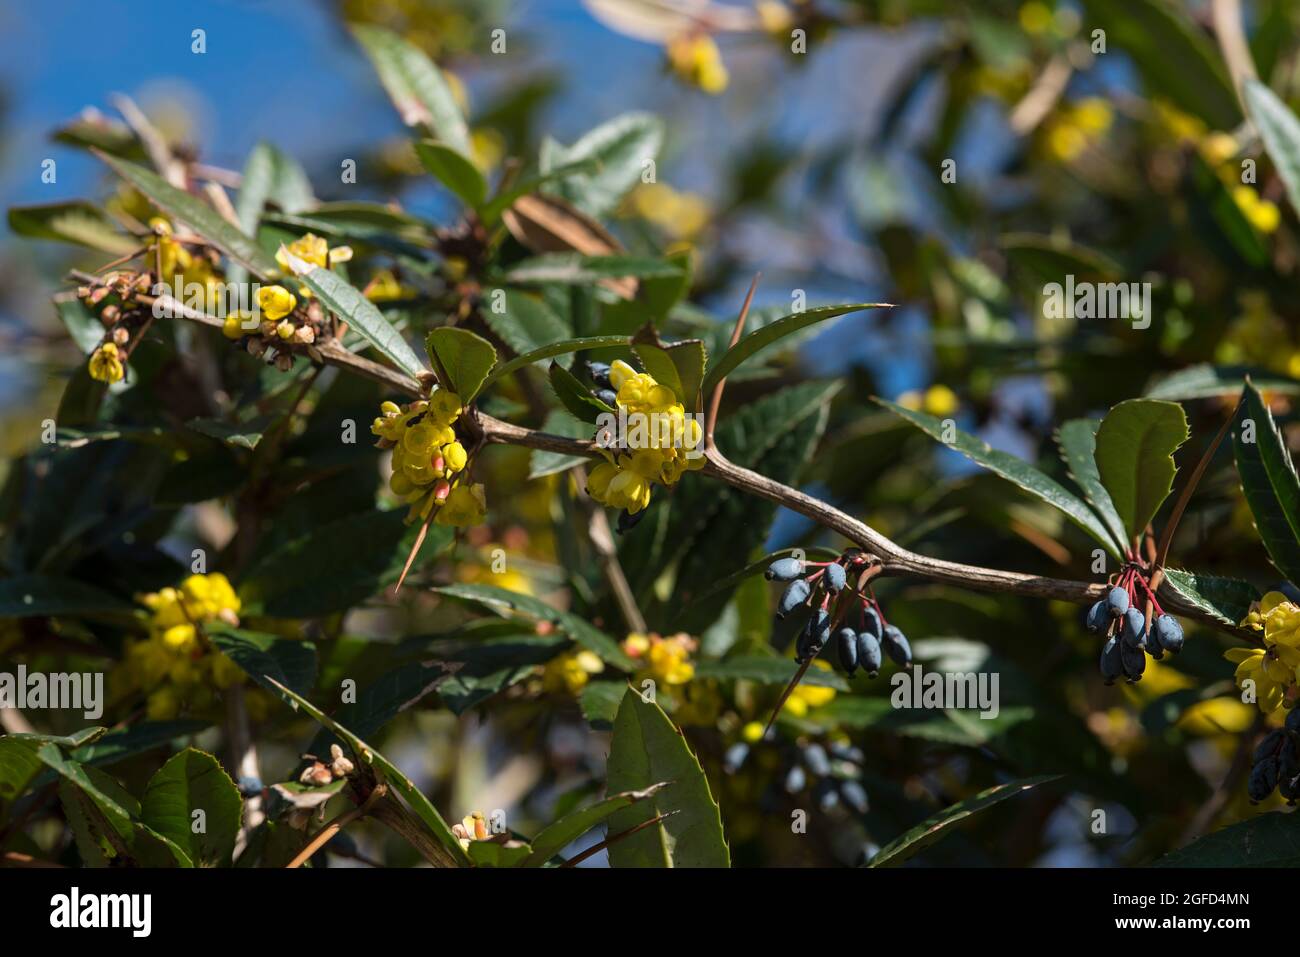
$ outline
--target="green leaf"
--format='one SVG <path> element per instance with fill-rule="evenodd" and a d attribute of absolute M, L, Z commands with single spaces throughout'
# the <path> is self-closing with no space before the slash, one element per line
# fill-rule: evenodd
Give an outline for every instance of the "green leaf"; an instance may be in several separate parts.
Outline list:
<path fill-rule="evenodd" d="M 177 189 L 155 173 L 136 164 L 117 159 L 95 150 L 97 155 L 120 176 L 138 189 L 166 213 L 186 224 L 236 262 L 264 279 L 279 275 L 279 266 L 253 239 L 221 217 L 216 211 L 193 195 Z"/>
<path fill-rule="evenodd" d="M 702 768 L 682 734 L 657 704 L 645 702 L 637 691 L 628 688 L 616 717 L 607 768 L 607 790 L 617 792 L 646 790 L 660 782 L 672 783 L 635 805 L 618 811 L 609 818 L 608 835 L 621 834 L 659 815 L 672 812 L 670 817 L 610 845 L 608 851 L 611 867 L 730 867 L 730 859 L 719 811 Z"/>
<path fill-rule="evenodd" d="M 1300 482 L 1286 444 L 1261 393 L 1249 382 L 1244 389 L 1238 427 L 1233 432 L 1233 447 L 1242 489 L 1264 546 L 1275 567 L 1290 581 L 1300 581 Z"/>
<path fill-rule="evenodd" d="M 1251 119 L 1261 135 L 1265 147 L 1285 185 L 1293 209 L 1300 212 L 1300 120 L 1275 93 L 1265 85 L 1255 80 L 1247 79 L 1244 84 L 1243 94 Z"/>
<path fill-rule="evenodd" d="M 514 612 L 536 619 L 548 621 L 579 644 L 598 655 L 602 660 L 626 671 L 636 670 L 636 662 L 626 654 L 615 640 L 578 615 L 558 610 L 537 598 L 490 585 L 462 583 L 435 588 L 435 592 L 483 605 L 499 613 Z"/>
<path fill-rule="evenodd" d="M 426 347 L 441 381 L 444 372 L 448 381 L 443 385 L 456 393 L 464 404 L 470 403 L 482 388 L 490 371 L 496 362 L 497 354 L 491 343 L 474 333 L 460 327 L 440 327 L 431 331 L 426 338 Z"/>
<path fill-rule="evenodd" d="M 567 322 L 552 310 L 543 299 L 515 289 L 494 289 L 487 292 L 484 298 L 489 303 L 488 307 L 480 310 L 480 314 L 493 331 L 518 355 L 524 355 L 572 340 L 572 331 Z M 498 297 L 503 308 L 499 313 L 496 308 Z M 495 379 L 495 373 L 488 381 Z"/>
<path fill-rule="evenodd" d="M 255 448 L 262 437 L 263 431 L 271 422 L 270 417 L 259 417 L 247 423 L 230 423 L 222 420 L 210 418 L 197 418 L 189 420 L 186 424 L 188 428 L 232 446 L 251 450 Z"/>
<path fill-rule="evenodd" d="M 1156 860 L 1153 867 L 1196 868 L 1282 867 L 1293 868 L 1300 866 L 1300 818 L 1291 813 L 1273 812 L 1262 814 L 1204 835 L 1191 843 Z"/>
<path fill-rule="evenodd" d="M 640 278 L 679 277 L 683 273 L 679 265 L 659 259 L 619 255 L 587 255 L 571 252 L 543 254 L 521 261 L 506 272 L 505 279 L 513 283 L 555 283 L 575 285 L 585 285 L 607 279 L 630 277 Z"/>
<path fill-rule="evenodd" d="M 1251 604 L 1260 598 L 1260 593 L 1251 583 L 1242 580 L 1219 576 L 1201 574 L 1167 567 L 1165 571 L 1165 579 L 1173 589 L 1198 608 L 1225 624 L 1236 627 L 1246 617 Z"/>
<path fill-rule="evenodd" d="M 55 306 L 60 318 L 71 337 L 81 351 L 88 356 L 98 348 L 105 338 L 105 328 L 99 320 L 86 306 L 84 301 L 79 299 L 56 300 Z"/>
<path fill-rule="evenodd" d="M 9 226 L 15 234 L 41 239 L 55 240 L 72 243 L 120 256 L 142 247 L 142 241 L 121 232 L 116 223 L 103 211 L 87 201 L 71 201 L 29 206 L 10 207 L 8 214 Z"/>
<path fill-rule="evenodd" d="M 955 434 L 950 446 L 977 463 L 1059 510 L 1063 513 L 1117 558 L 1122 557 L 1105 526 L 1087 504 L 1051 478 L 1027 462 L 1011 454 L 991 448 L 987 443 L 961 430 L 954 430 Z M 913 424 L 938 441 L 943 442 L 945 432 L 942 420 L 924 413 L 907 409 L 885 400 L 875 399 L 877 403 Z"/>
<path fill-rule="evenodd" d="M 11 735 L 0 736 L 0 821 L 7 819 L 9 809 L 15 800 L 23 794 L 40 771 L 43 765 L 37 754 L 39 744 L 35 741 L 19 739 Z"/>
<path fill-rule="evenodd" d="M 15 739 L 29 741 L 39 744 L 53 744 L 63 749 L 75 749 L 90 745 L 107 735 L 109 728 L 100 726 L 83 729 L 71 735 L 63 736 L 40 733 L 15 733 L 8 736 Z"/>
<path fill-rule="evenodd" d="M 443 704 L 455 714 L 461 714 L 509 687 L 535 674 L 536 666 L 552 659 L 571 643 L 564 634 L 538 635 L 510 622 L 490 622 L 495 626 L 508 628 L 507 633 L 482 638 L 476 631 L 464 633 L 465 637 L 432 643 L 427 654 L 450 673 L 437 685 L 437 690 Z"/>
<path fill-rule="evenodd" d="M 343 704 L 335 713 L 335 718 L 359 737 L 372 737 L 399 713 L 413 706 L 437 689 L 450 677 L 451 669 L 437 661 L 424 662 L 412 662 L 387 672 L 369 684 L 358 693 L 354 702 Z M 331 740 L 323 731 L 309 750 L 316 754 L 328 753 Z"/>
<path fill-rule="evenodd" d="M 1083 492 L 1087 501 L 1108 529 L 1116 546 L 1123 550 L 1127 541 L 1124 525 L 1101 479 L 1095 459 L 1096 433 L 1100 424 L 1098 420 L 1076 419 L 1065 422 L 1057 431 L 1057 442 L 1070 475 Z"/>
<path fill-rule="evenodd" d="M 817 308 L 787 316 L 754 330 L 742 338 L 726 352 L 716 358 L 709 368 L 702 384 L 702 392 L 707 398 L 721 380 L 754 354 L 784 337 L 814 324 L 850 313 L 868 309 L 887 308 L 889 304 L 875 303 L 858 303 Z"/>
<path fill-rule="evenodd" d="M 550 141 L 542 153 L 541 162 L 543 174 L 573 163 L 595 162 L 596 171 L 568 174 L 552 187 L 553 191 L 590 215 L 600 217 L 612 212 L 627 192 L 640 181 L 647 160 L 655 160 L 662 143 L 664 132 L 662 121 L 649 114 L 628 112 L 591 130 L 571 146 L 565 147 Z"/>
<path fill-rule="evenodd" d="M 639 791 L 628 791 L 612 795 L 585 808 L 572 812 L 543 829 L 531 843 L 531 853 L 522 861 L 522 866 L 540 867 L 574 841 L 617 812 L 649 798 L 668 785 L 660 783 Z"/>
<path fill-rule="evenodd" d="M 502 213 L 519 199 L 528 194 L 533 193 L 541 187 L 575 173 L 592 171 L 599 168 L 599 162 L 595 159 L 588 159 L 553 168 L 545 173 L 524 177 L 507 186 L 499 192 L 479 210 L 480 218 L 488 225 L 495 223 Z"/>
<path fill-rule="evenodd" d="M 470 207 L 477 208 L 483 204 L 487 193 L 487 182 L 478 168 L 463 152 L 446 144 L 433 140 L 421 140 L 414 143 L 416 153 L 423 167 Z"/>
<path fill-rule="evenodd" d="M 377 26 L 353 24 L 351 30 L 372 62 L 381 82 L 407 126 L 421 126 L 431 131 L 436 139 L 467 157 L 472 154 L 467 124 L 441 71 L 418 47 L 391 31 Z"/>
<path fill-rule="evenodd" d="M 767 685 L 784 686 L 800 668 L 793 660 L 772 655 L 742 655 L 714 661 L 701 661 L 696 667 L 697 677 L 730 680 L 746 680 Z M 809 668 L 801 682 L 807 685 L 833 688 L 842 691 L 848 691 L 850 686 L 842 676 L 832 671 Z"/>
<path fill-rule="evenodd" d="M 671 389 L 689 413 L 700 409 L 700 390 L 707 358 L 705 344 L 700 339 L 689 339 L 668 344 L 661 341 L 653 325 L 647 324 L 633 338 L 633 347 L 645 370 L 661 384 Z"/>
<path fill-rule="evenodd" d="M 1185 12 L 1164 0 L 1084 0 L 1085 23 L 1106 30 L 1108 51 L 1122 50 L 1130 55 L 1133 64 L 1142 76 L 1150 93 L 1165 96 L 1182 110 L 1202 118 L 1212 129 L 1232 129 L 1239 123 L 1241 115 L 1232 84 L 1213 44 Z"/>
<path fill-rule="evenodd" d="M 315 526 L 309 533 L 281 545 L 254 565 L 239 586 L 239 594 L 247 607 L 245 613 L 285 618 L 314 617 L 344 611 L 376 594 L 399 577 L 407 552 L 402 548 L 411 528 L 404 522 L 405 509 L 363 512 Z M 431 555 L 452 539 L 452 531 L 444 526 L 430 525 L 423 552 Z"/>
<path fill-rule="evenodd" d="M 360 761 L 369 763 L 388 785 L 404 799 L 456 863 L 468 864 L 468 858 L 448 825 L 434 806 L 394 764 L 356 735 L 322 712 L 308 701 L 282 685 L 276 685 L 274 689 L 285 702 L 295 709 L 302 710 L 345 742 Z"/>
<path fill-rule="evenodd" d="M 0 618 L 9 618 L 111 614 L 129 614 L 135 611 L 134 605 L 94 587 L 72 579 L 42 575 L 26 575 L 0 580 Z"/>
<path fill-rule="evenodd" d="M 315 646 L 311 642 L 233 628 L 226 626 L 208 626 L 207 632 L 212 644 L 227 655 L 256 682 L 270 688 L 265 679 L 270 678 L 301 693 L 308 693 L 314 685 L 317 663 Z"/>
<path fill-rule="evenodd" d="M 530 457 L 530 467 L 528 476 L 530 480 L 567 471 L 577 465 L 587 462 L 588 458 L 584 456 L 579 456 L 534 449 Z M 563 410 L 555 410 L 549 413 L 542 426 L 544 433 L 575 439 L 591 438 L 591 428 Z"/>
<path fill-rule="evenodd" d="M 493 839 L 471 842 L 468 851 L 468 855 L 472 864 L 477 867 L 505 868 L 522 866 L 531 853 L 531 846 L 521 841 L 508 838 L 504 840 Z"/>
<path fill-rule="evenodd" d="M 1237 366 L 1217 366 L 1204 363 L 1191 366 L 1160 379 L 1145 392 L 1145 398 L 1181 401 L 1241 394 L 1248 376 L 1257 389 L 1288 395 L 1300 395 L 1300 381 L 1280 377 L 1261 367 Z"/>
<path fill-rule="evenodd" d="M 310 182 L 300 163 L 268 142 L 259 142 L 250 153 L 244 167 L 238 196 L 235 205 L 238 221 L 243 231 L 250 236 L 256 235 L 262 211 L 268 201 L 273 201 L 283 212 L 293 214 L 309 208 L 316 203 Z"/>
<path fill-rule="evenodd" d="M 1143 533 L 1172 490 L 1179 466 L 1174 464 L 1174 452 L 1188 439 L 1187 414 L 1177 402 L 1163 402 L 1159 399 L 1129 399 L 1108 411 L 1097 432 L 1097 469 L 1131 540 Z"/>
<path fill-rule="evenodd" d="M 1058 779 L 1060 775 L 1044 775 L 1020 779 L 989 788 L 972 797 L 948 807 L 905 833 L 881 849 L 870 862 L 870 867 L 897 866 L 943 838 L 955 826 L 975 814 L 1038 785 Z"/>
<path fill-rule="evenodd" d="M 193 748 L 188 748 L 168 760 L 150 779 L 141 803 L 141 820 L 146 825 L 181 848 L 196 866 L 217 866 L 229 862 L 242 818 L 242 800 L 235 784 L 212 755 Z"/>
<path fill-rule="evenodd" d="M 548 377 L 555 395 L 568 411 L 580 420 L 593 424 L 597 423 L 601 415 L 613 414 L 614 410 L 592 394 L 591 390 L 587 387 L 570 372 L 554 361 L 548 369 Z"/>
<path fill-rule="evenodd" d="M 191 737 L 212 726 L 210 721 L 194 719 L 177 719 L 166 721 L 146 721 L 132 726 L 111 731 L 101 738 L 81 745 L 71 752 L 70 757 L 83 764 L 107 765 L 131 756 L 153 750 L 182 738 Z"/>
<path fill-rule="evenodd" d="M 583 689 L 579 701 L 584 718 L 597 730 L 611 730 L 622 699 L 628 688 L 627 681 L 591 681 Z"/>
<path fill-rule="evenodd" d="M 611 335 L 569 339 L 542 345 L 495 367 L 484 383 L 485 388 L 506 375 L 535 362 L 561 355 L 587 350 L 631 345 L 631 337 Z"/>
<path fill-rule="evenodd" d="M 321 302 L 323 306 L 340 316 L 371 345 L 390 360 L 397 368 L 416 378 L 427 371 L 413 350 L 373 303 L 358 290 L 337 274 L 299 259 L 282 246 L 282 250 L 293 271 Z"/>

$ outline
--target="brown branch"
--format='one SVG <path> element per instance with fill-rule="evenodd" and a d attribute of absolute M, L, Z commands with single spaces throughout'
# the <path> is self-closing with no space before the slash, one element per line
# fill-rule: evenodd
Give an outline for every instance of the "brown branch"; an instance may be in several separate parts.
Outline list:
<path fill-rule="evenodd" d="M 339 815 L 323 827 L 293 860 L 285 868 L 294 869 L 300 867 L 335 835 L 350 823 L 366 815 L 375 803 L 387 794 L 387 785 L 381 783 L 374 788 L 362 804 Z"/>
<path fill-rule="evenodd" d="M 1104 583 L 1068 580 L 952 562 L 922 555 L 904 548 L 865 523 L 819 499 L 726 460 L 712 451 L 701 474 L 799 513 L 861 547 L 880 564 L 882 575 L 916 578 L 970 590 L 1086 604 L 1102 598 L 1108 586 Z M 484 441 L 589 458 L 601 456 L 593 440 L 563 437 L 512 424 L 478 411 L 473 417 Z M 375 381 L 395 392 L 419 398 L 428 392 L 419 381 L 405 373 L 347 351 L 336 338 L 317 344 L 322 361 Z M 1251 634 L 1224 624 L 1163 583 L 1158 592 L 1161 603 L 1172 613 L 1251 641 L 1259 640 Z M 167 295 L 156 299 L 175 316 L 220 329 L 223 320 L 189 308 Z M 142 295 L 136 297 L 141 303 L 152 304 L 154 297 Z"/>
<path fill-rule="evenodd" d="M 672 810 L 660 814 L 629 829 L 619 833 L 587 848 L 573 857 L 567 860 L 559 866 L 566 868 L 572 867 L 623 839 L 632 835 L 646 828 L 657 824 L 680 811 Z"/>
<path fill-rule="evenodd" d="M 715 452 L 714 433 L 726 380 L 724 376 L 716 385 L 710 397 L 704 432 L 706 452 Z M 729 348 L 734 348 L 741 337 L 761 273 L 757 273 L 753 278 L 731 336 Z"/>

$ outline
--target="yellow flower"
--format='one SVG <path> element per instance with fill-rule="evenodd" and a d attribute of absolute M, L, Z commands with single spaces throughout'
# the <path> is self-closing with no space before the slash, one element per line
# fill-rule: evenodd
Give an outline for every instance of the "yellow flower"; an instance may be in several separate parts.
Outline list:
<path fill-rule="evenodd" d="M 1032 0 L 1020 7 L 1018 18 L 1022 29 L 1027 33 L 1033 35 L 1041 35 L 1047 33 L 1053 22 L 1053 15 L 1047 5 L 1037 0 Z"/>
<path fill-rule="evenodd" d="M 239 339 L 253 331 L 256 327 L 250 322 L 248 312 L 237 312 L 226 316 L 223 322 L 222 335 L 233 341 Z"/>
<path fill-rule="evenodd" d="M 694 676 L 694 667 L 688 658 L 695 645 L 695 641 L 683 632 L 668 638 L 662 638 L 657 635 L 650 635 L 650 646 L 645 655 L 648 673 L 654 679 L 667 685 L 681 685 L 690 681 Z"/>
<path fill-rule="evenodd" d="M 484 486 L 480 483 L 476 483 L 471 486 L 460 485 L 453 488 L 433 520 L 438 524 L 465 527 L 481 524 L 484 520 L 486 513 L 486 503 Z"/>
<path fill-rule="evenodd" d="M 363 290 L 363 295 L 370 300 L 377 303 L 395 301 L 412 298 L 416 295 L 416 290 L 399 282 L 392 270 L 383 269 L 376 272 Z"/>
<path fill-rule="evenodd" d="M 591 675 L 598 674 L 604 671 L 605 666 L 602 660 L 591 651 L 583 649 L 558 656 L 547 663 L 543 670 L 543 688 L 549 692 L 564 691 L 573 696 L 577 696 L 587 684 Z"/>
<path fill-rule="evenodd" d="M 679 78 L 707 93 L 715 95 L 724 91 L 728 84 L 729 76 L 716 44 L 710 35 L 702 33 L 678 35 L 667 43 L 667 54 L 670 67 Z"/>
<path fill-rule="evenodd" d="M 744 741 L 752 744 L 761 740 L 764 734 L 765 728 L 764 724 L 759 721 L 752 721 L 745 724 L 741 730 L 741 736 Z"/>
<path fill-rule="evenodd" d="M 284 287 L 277 285 L 259 288 L 256 298 L 260 309 L 264 317 L 275 323 L 293 311 L 297 304 L 297 298 Z"/>
<path fill-rule="evenodd" d="M 1252 682 L 1256 702 L 1263 713 L 1272 713 L 1282 705 L 1288 691 L 1296 682 L 1300 665 L 1300 608 L 1280 592 L 1270 592 L 1265 595 L 1247 618 L 1262 619 L 1264 634 L 1264 648 L 1233 648 L 1225 652 L 1225 658 L 1238 665 L 1234 676 L 1240 688 L 1247 690 L 1247 681 Z"/>
<path fill-rule="evenodd" d="M 311 233 L 308 233 L 277 251 L 275 259 L 282 269 L 287 273 L 292 272 L 285 251 L 303 261 L 322 268 L 327 266 L 329 249 L 326 240 Z"/>
<path fill-rule="evenodd" d="M 430 418 L 441 425 L 448 426 L 454 423 L 463 410 L 463 406 L 459 397 L 456 393 L 440 388 L 433 392 L 428 401 L 427 411 Z"/>
<path fill-rule="evenodd" d="M 124 367 L 116 344 L 109 342 L 102 345 L 91 355 L 88 368 L 90 376 L 95 380 L 107 383 L 113 383 L 124 379 Z"/>
<path fill-rule="evenodd" d="M 1258 192 L 1250 186 L 1242 184 L 1232 188 L 1232 197 L 1244 216 L 1257 231 L 1268 234 L 1274 232 L 1280 224 L 1280 212 L 1275 204 L 1259 196 Z"/>

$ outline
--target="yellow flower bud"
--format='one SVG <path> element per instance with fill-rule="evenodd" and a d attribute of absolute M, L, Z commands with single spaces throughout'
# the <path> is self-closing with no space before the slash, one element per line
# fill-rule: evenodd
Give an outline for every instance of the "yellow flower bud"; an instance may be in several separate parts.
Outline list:
<path fill-rule="evenodd" d="M 297 297 L 280 285 L 259 288 L 256 298 L 260 309 L 265 318 L 273 322 L 278 321 L 293 311 L 297 304 Z"/>

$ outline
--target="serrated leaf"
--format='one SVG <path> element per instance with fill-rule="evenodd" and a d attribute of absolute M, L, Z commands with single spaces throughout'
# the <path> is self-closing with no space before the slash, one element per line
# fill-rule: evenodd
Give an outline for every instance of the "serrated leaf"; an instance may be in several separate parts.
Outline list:
<path fill-rule="evenodd" d="M 1252 603 L 1260 598 L 1260 592 L 1249 582 L 1224 576 L 1207 575 L 1166 567 L 1165 578 L 1171 587 L 1197 608 L 1225 624 L 1236 627 L 1245 618 Z"/>
<path fill-rule="evenodd" d="M 143 241 L 121 232 L 116 223 L 98 207 L 86 201 L 72 201 L 26 206 L 11 206 L 8 212 L 9 226 L 15 234 L 41 239 L 55 240 L 72 243 L 120 256 L 142 247 Z"/>
<path fill-rule="evenodd" d="M 461 151 L 447 144 L 432 140 L 419 140 L 413 145 L 423 168 L 440 181 L 467 205 L 472 208 L 479 208 L 486 198 L 487 182 L 477 166 Z"/>
<path fill-rule="evenodd" d="M 469 404 L 482 388 L 489 373 L 496 362 L 497 354 L 491 343 L 474 333 L 458 327 L 441 327 L 431 331 L 426 338 L 426 347 L 441 381 L 444 371 L 449 382 L 443 384 L 458 395 L 464 404 Z"/>
<path fill-rule="evenodd" d="M 624 792 L 612 795 L 585 808 L 572 812 L 544 828 L 531 842 L 531 852 L 522 862 L 522 866 L 540 867 L 574 841 L 617 812 L 649 798 L 668 785 L 663 782 L 642 790 Z"/>
<path fill-rule="evenodd" d="M 989 788 L 970 798 L 952 805 L 913 828 L 885 846 L 869 862 L 870 867 L 897 866 L 941 839 L 957 824 L 1005 800 L 1016 796 L 1033 787 L 1058 779 L 1061 775 L 1044 775 L 1021 779 Z"/>
<path fill-rule="evenodd" d="M 1225 827 L 1199 838 L 1188 845 L 1156 860 L 1153 867 L 1197 868 L 1281 867 L 1292 868 L 1300 866 L 1300 817 L 1292 813 L 1270 812 Z"/>
<path fill-rule="evenodd" d="M 1242 92 L 1251 119 L 1261 136 L 1265 147 L 1285 185 L 1293 209 L 1300 212 L 1300 120 L 1280 98 L 1264 84 L 1252 79 L 1245 79 Z"/>
<path fill-rule="evenodd" d="M 142 823 L 184 850 L 195 866 L 216 866 L 229 861 L 242 818 L 242 799 L 235 784 L 212 755 L 193 748 L 187 748 L 166 762 L 151 778 L 142 799 L 140 812 Z M 196 832 L 196 825 L 201 820 L 204 827 Z M 195 811 L 201 811 L 202 815 L 196 818 Z"/>
<path fill-rule="evenodd" d="M 1087 501 L 1112 535 L 1113 542 L 1122 551 L 1125 547 L 1126 539 L 1124 525 L 1101 479 L 1095 459 L 1096 434 L 1100 420 L 1076 419 L 1064 422 L 1057 432 L 1057 441 L 1069 473 L 1084 494 Z"/>
<path fill-rule="evenodd" d="M 889 304 L 875 303 L 858 303 L 817 308 L 790 315 L 756 329 L 743 337 L 731 348 L 716 358 L 709 368 L 702 384 L 702 391 L 705 397 L 710 396 L 718 382 L 756 353 L 784 337 L 817 323 L 853 312 L 878 308 L 887 308 Z"/>
<path fill-rule="evenodd" d="M 1300 582 L 1300 482 L 1286 444 L 1261 393 L 1248 383 L 1243 392 L 1240 423 L 1233 433 L 1233 447 L 1242 490 L 1253 516 L 1257 530 L 1272 562 L 1287 579 Z M 1248 423 L 1253 424 L 1251 443 L 1245 440 Z"/>
<path fill-rule="evenodd" d="M 403 798 L 442 846 L 452 860 L 462 865 L 468 862 L 468 858 L 445 820 L 433 805 L 394 764 L 358 736 L 322 712 L 308 701 L 282 685 L 277 685 L 274 690 L 291 707 L 302 710 L 345 742 L 357 758 L 369 762 L 395 792 Z"/>
<path fill-rule="evenodd" d="M 1027 462 L 1011 454 L 991 448 L 988 444 L 964 431 L 954 429 L 955 437 L 949 446 L 984 467 L 1059 510 L 1118 559 L 1122 554 L 1116 548 L 1106 527 L 1087 504 L 1054 480 Z M 945 433 L 943 420 L 881 399 L 875 399 L 878 404 L 915 425 L 942 444 Z"/>
<path fill-rule="evenodd" d="M 250 677 L 259 684 L 269 687 L 266 681 L 268 677 L 301 693 L 308 693 L 314 685 L 317 665 L 316 648 L 311 642 L 224 626 L 209 626 L 206 630 L 213 645 L 232 659 Z"/>
<path fill-rule="evenodd" d="M 1141 535 L 1171 491 L 1177 470 L 1172 455 L 1189 437 L 1186 415 L 1179 404 L 1158 400 L 1134 399 L 1119 403 L 1108 412 L 1097 431 L 1095 458 L 1100 477 L 1131 540 Z"/>
<path fill-rule="evenodd" d="M 358 290 L 334 272 L 299 259 L 283 245 L 281 249 L 293 272 L 307 286 L 326 308 L 337 314 L 371 345 L 390 360 L 397 368 L 416 378 L 427 370 L 405 340 L 374 305 Z"/>
<path fill-rule="evenodd" d="M 422 50 L 394 32 L 378 26 L 353 24 L 351 30 L 372 62 L 382 83 L 406 125 L 427 127 L 438 140 L 467 157 L 472 155 L 468 127 L 443 74 Z"/>
<path fill-rule="evenodd" d="M 640 181 L 646 160 L 655 160 L 663 140 L 663 124 L 658 118 L 646 113 L 628 113 L 615 118 L 591 130 L 567 148 L 553 142 L 542 153 L 542 172 L 547 173 L 564 165 L 592 161 L 598 164 L 596 171 L 570 174 L 552 185 L 556 193 L 593 216 L 603 216 L 613 211 L 624 195 Z"/>
<path fill-rule="evenodd" d="M 166 213 L 186 224 L 236 262 L 263 278 L 275 277 L 280 272 L 277 263 L 250 237 L 224 219 L 213 209 L 195 196 L 177 189 L 155 173 L 138 165 L 95 151 L 97 156 L 107 164 L 120 176 L 143 193 Z"/>
<path fill-rule="evenodd" d="M 496 366 L 485 381 L 484 388 L 520 368 L 545 359 L 580 351 L 630 345 L 632 337 L 624 336 L 598 336 L 592 337 L 568 339 L 543 345 Z"/>
<path fill-rule="evenodd" d="M 578 615 L 559 610 L 537 598 L 490 585 L 462 583 L 435 588 L 435 592 L 486 606 L 498 613 L 515 612 L 536 619 L 547 621 L 606 662 L 627 671 L 635 670 L 636 662 L 625 653 L 614 639 Z"/>
<path fill-rule="evenodd" d="M 730 867 L 730 858 L 719 811 L 702 768 L 682 734 L 657 704 L 645 702 L 636 690 L 628 688 L 616 717 L 607 768 L 607 790 L 617 792 L 645 790 L 660 782 L 672 782 L 636 805 L 616 811 L 609 819 L 608 832 L 611 836 L 625 832 L 664 813 L 672 816 L 611 844 L 608 851 L 611 867 Z"/>

